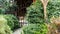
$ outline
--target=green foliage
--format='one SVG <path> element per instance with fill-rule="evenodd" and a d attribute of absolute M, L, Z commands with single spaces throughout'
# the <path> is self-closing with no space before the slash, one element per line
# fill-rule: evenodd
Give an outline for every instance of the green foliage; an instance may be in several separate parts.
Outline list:
<path fill-rule="evenodd" d="M 9 5 L 9 0 L 0 0 L 0 7 L 5 8 L 7 8 Z"/>
<path fill-rule="evenodd" d="M 32 3 L 30 7 L 27 8 L 27 13 L 26 18 L 29 23 L 34 23 L 32 24 L 27 25 L 29 26 L 24 26 L 23 28 L 24 34 L 46 34 L 48 31 L 46 24 L 43 23 L 45 23 L 44 20 L 44 14 L 42 2 L 40 0 L 36 0 L 36 2 Z"/>
<path fill-rule="evenodd" d="M 49 0 L 47 8 L 48 16 L 48 18 L 50 18 L 54 16 L 55 17 L 59 17 L 60 15 L 60 0 Z"/>
<path fill-rule="evenodd" d="M 16 29 L 16 28 L 20 27 L 19 22 L 16 16 L 12 15 L 2 15 L 1 14 L 3 14 L 8 11 L 13 11 L 17 9 L 15 9 L 17 5 L 16 6 L 16 2 L 15 4 L 13 0 L 0 0 L 0 11 L 0 15 L 3 16 L 3 18 L 5 18 L 6 19 L 8 23 L 7 24 L 11 29 L 12 30 Z M 10 2 L 13 1 L 12 3 Z M 7 27 L 7 26 L 6 25 L 6 27 Z M 8 34 L 8 33 L 7 32 L 7 34 Z"/>
<path fill-rule="evenodd" d="M 5 0 L 0 0 L 0 14 L 4 13 L 6 8 L 7 8 L 8 4 L 7 6 L 8 2 Z"/>
<path fill-rule="evenodd" d="M 17 7 L 16 3 L 12 0 L 12 3 L 11 3 L 11 0 L 0 0 L 0 13 L 4 13 L 8 11 L 13 11 L 16 10 L 16 7 Z M 2 11 L 1 9 L 3 9 Z M 4 11 L 3 11 L 4 10 Z"/>
<path fill-rule="evenodd" d="M 29 24 L 28 26 L 24 26 L 23 29 L 24 34 L 47 34 L 47 30 L 48 32 L 46 24 Z"/>
<path fill-rule="evenodd" d="M 13 0 L 4 0 L 0 0 L 0 14 L 6 14 L 4 13 L 8 11 L 12 11 L 17 10 L 15 9 L 17 5 L 16 4 Z M 19 24 L 19 22 L 16 16 L 12 15 L 3 15 L 3 16 L 7 21 L 9 23 L 7 23 L 12 30 L 16 29 L 16 28 L 20 27 Z M 12 1 L 12 3 L 10 2 Z"/>
<path fill-rule="evenodd" d="M 9 8 L 5 10 L 7 11 L 11 11 L 9 12 L 13 11 L 14 12 L 18 7 L 15 1 L 13 1 L 12 5 L 8 7 Z"/>
<path fill-rule="evenodd" d="M 16 16 L 12 15 L 8 15 L 10 14 L 4 16 L 6 19 L 8 23 L 8 24 L 12 30 L 13 30 L 20 27 L 19 22 Z"/>
<path fill-rule="evenodd" d="M 4 14 L 5 13 L 5 9 L 1 8 L 0 9 L 0 14 Z"/>
<path fill-rule="evenodd" d="M 40 0 L 36 0 L 36 2 L 31 5 L 31 6 L 27 8 L 27 15 L 26 16 L 29 23 L 44 23 L 44 16 L 43 7 L 41 6 L 43 6 Z"/>
<path fill-rule="evenodd" d="M 12 32 L 10 28 L 7 24 L 7 20 L 1 15 L 0 16 L 0 34 L 12 34 Z"/>

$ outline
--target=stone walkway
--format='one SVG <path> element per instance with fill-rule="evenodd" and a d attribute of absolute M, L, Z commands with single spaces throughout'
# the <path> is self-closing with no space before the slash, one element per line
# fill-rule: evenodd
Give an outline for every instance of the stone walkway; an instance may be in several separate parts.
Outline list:
<path fill-rule="evenodd" d="M 20 29 L 14 30 L 16 31 L 12 34 L 20 34 L 24 31 L 23 30 L 19 28 Z"/>
<path fill-rule="evenodd" d="M 15 31 L 13 34 L 20 34 L 24 34 L 22 29 L 20 28 L 16 30 Z M 23 21 L 19 21 L 20 23 L 24 21 L 24 25 L 22 26 L 28 26 L 28 22 L 25 20 L 21 20 Z M 21 33 L 21 32 L 22 32 L 23 33 Z"/>

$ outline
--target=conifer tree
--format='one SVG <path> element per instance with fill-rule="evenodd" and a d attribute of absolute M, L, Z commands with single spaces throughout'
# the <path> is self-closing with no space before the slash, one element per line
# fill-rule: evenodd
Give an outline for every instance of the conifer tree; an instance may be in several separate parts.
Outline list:
<path fill-rule="evenodd" d="M 44 23 L 44 14 L 42 2 L 40 0 L 36 0 L 36 2 L 32 3 L 30 7 L 27 8 L 27 15 L 26 16 L 29 23 Z"/>

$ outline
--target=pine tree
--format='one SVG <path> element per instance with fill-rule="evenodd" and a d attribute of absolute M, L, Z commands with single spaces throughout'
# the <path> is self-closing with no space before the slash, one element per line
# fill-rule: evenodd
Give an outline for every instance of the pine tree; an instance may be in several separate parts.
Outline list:
<path fill-rule="evenodd" d="M 27 8 L 27 16 L 26 16 L 29 23 L 44 23 L 44 14 L 42 2 L 40 0 L 36 0 L 36 2 L 32 3 L 30 7 Z"/>

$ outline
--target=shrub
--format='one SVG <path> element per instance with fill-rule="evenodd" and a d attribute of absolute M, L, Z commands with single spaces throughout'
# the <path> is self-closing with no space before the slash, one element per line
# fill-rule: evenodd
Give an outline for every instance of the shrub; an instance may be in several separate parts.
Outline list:
<path fill-rule="evenodd" d="M 8 15 L 10 14 L 4 16 L 8 22 L 8 24 L 11 28 L 13 30 L 20 27 L 19 22 L 16 16 L 12 15 Z"/>
<path fill-rule="evenodd" d="M 55 17 L 59 17 L 60 15 L 60 0 L 49 0 L 47 8 L 48 16 L 48 18 L 50 18 L 54 16 Z"/>
<path fill-rule="evenodd" d="M 5 9 L 1 8 L 0 9 L 0 14 L 4 14 L 5 13 Z"/>
<path fill-rule="evenodd" d="M 32 3 L 30 7 L 27 8 L 27 11 L 26 18 L 29 23 L 29 25 L 28 26 L 24 26 L 23 29 L 24 33 L 27 34 L 46 34 L 48 31 L 47 27 L 44 21 L 44 14 L 42 2 L 40 0 L 36 0 L 36 2 Z M 33 23 L 33 24 L 32 25 L 32 23 Z"/>
<path fill-rule="evenodd" d="M 17 6 L 16 4 L 17 3 L 12 0 L 1 0 L 0 1 L 0 13 L 2 14 L 3 12 L 3 14 L 8 11 L 15 11 Z M 10 2 L 12 1 L 13 3 Z"/>
<path fill-rule="evenodd" d="M 28 26 L 24 26 L 23 29 L 24 34 L 47 34 L 48 31 L 47 28 L 46 24 L 29 24 Z"/>
<path fill-rule="evenodd" d="M 0 12 L 1 14 L 5 12 L 6 12 L 6 10 L 9 6 L 9 0 L 0 0 Z"/>
<path fill-rule="evenodd" d="M 44 17 L 43 6 L 40 0 L 36 0 L 36 2 L 34 4 L 33 2 L 31 6 L 27 8 L 27 12 L 26 16 L 29 23 L 44 23 Z"/>
<path fill-rule="evenodd" d="M 10 28 L 7 24 L 7 20 L 1 15 L 0 16 L 0 34 L 12 34 L 12 32 Z"/>

